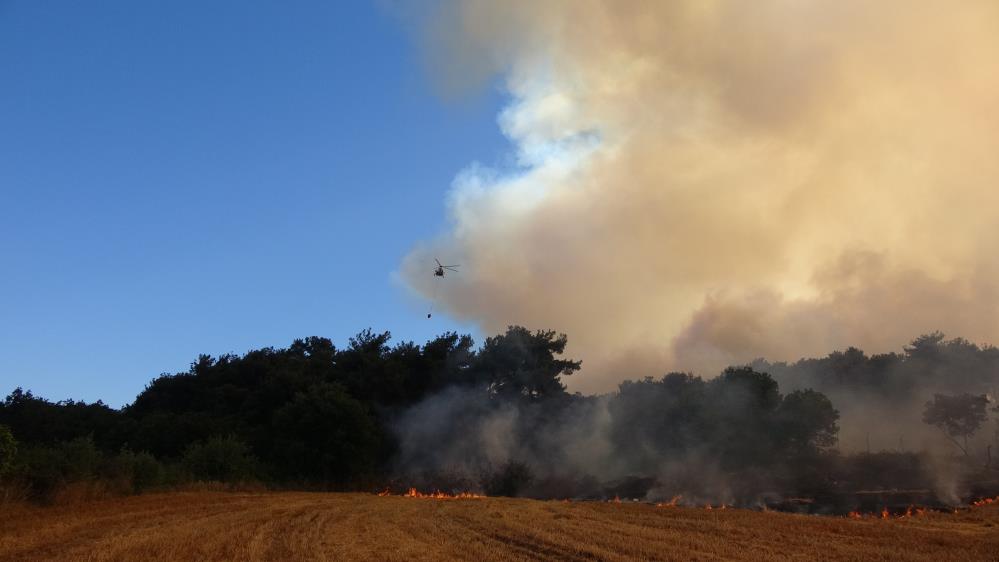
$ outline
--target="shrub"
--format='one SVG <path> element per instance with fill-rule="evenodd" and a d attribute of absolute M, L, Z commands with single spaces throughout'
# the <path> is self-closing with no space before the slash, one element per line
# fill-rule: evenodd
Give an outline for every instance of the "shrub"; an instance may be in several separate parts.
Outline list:
<path fill-rule="evenodd" d="M 9 429 L 6 426 L 0 425 L 0 477 L 2 477 L 12 469 L 17 450 L 17 443 Z"/>
<path fill-rule="evenodd" d="M 231 436 L 224 437 L 216 436 L 206 441 L 194 444 L 188 447 L 183 455 L 182 464 L 194 479 L 203 481 L 238 482 L 255 479 L 258 475 L 257 460 L 253 457 L 245 443 Z"/>
<path fill-rule="evenodd" d="M 162 485 L 164 478 L 164 469 L 161 463 L 150 454 L 146 452 L 135 453 L 132 460 L 132 466 L 133 484 L 135 492 L 137 493 Z"/>
<path fill-rule="evenodd" d="M 67 481 L 74 482 L 92 479 L 96 476 L 103 457 L 94 444 L 92 437 L 86 437 L 80 437 L 59 444 L 56 448 L 60 470 Z"/>
<path fill-rule="evenodd" d="M 56 447 L 33 447 L 20 450 L 17 457 L 15 473 L 17 479 L 25 483 L 31 496 L 37 499 L 44 499 L 50 497 L 54 492 L 65 484 L 65 478 L 61 467 L 62 459 Z"/>
<path fill-rule="evenodd" d="M 135 453 L 124 448 L 118 455 L 111 458 L 102 466 L 100 475 L 102 479 L 108 480 L 112 487 L 120 493 L 138 493 L 163 484 L 165 470 L 162 464 L 150 454 L 146 452 Z"/>

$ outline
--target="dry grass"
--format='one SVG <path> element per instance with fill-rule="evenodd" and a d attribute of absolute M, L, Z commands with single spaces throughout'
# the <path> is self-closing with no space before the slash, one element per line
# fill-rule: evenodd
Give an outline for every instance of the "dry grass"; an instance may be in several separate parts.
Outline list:
<path fill-rule="evenodd" d="M 151 495 L 57 507 L 6 507 L 0 515 L 0 560 L 476 560 L 858 560 L 999 560 L 999 506 L 992 505 L 957 514 L 933 514 L 905 520 L 848 519 L 733 510 L 708 510 L 693 508 L 657 508 L 646 504 L 570 503 L 504 499 L 435 500 L 350 494 L 198 492 Z"/>

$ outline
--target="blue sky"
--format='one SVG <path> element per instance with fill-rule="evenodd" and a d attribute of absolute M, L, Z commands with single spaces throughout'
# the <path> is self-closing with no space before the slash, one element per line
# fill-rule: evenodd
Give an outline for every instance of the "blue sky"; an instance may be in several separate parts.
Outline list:
<path fill-rule="evenodd" d="M 50 399 L 101 399 L 115 406 L 129 402 L 158 373 L 183 371 L 199 353 L 216 354 L 289 344 L 296 337 L 324 335 L 340 344 L 363 327 L 391 331 L 396 339 L 422 341 L 446 330 L 474 331 L 444 318 L 425 319 L 426 304 L 413 301 L 392 277 L 401 257 L 417 242 L 445 229 L 444 197 L 455 174 L 473 161 L 498 162 L 509 149 L 494 120 L 504 100 L 498 88 L 488 88 L 456 103 L 437 97 L 410 29 L 375 2 L 173 0 L 169 2 L 0 0 L 0 393 L 20 385 Z"/>

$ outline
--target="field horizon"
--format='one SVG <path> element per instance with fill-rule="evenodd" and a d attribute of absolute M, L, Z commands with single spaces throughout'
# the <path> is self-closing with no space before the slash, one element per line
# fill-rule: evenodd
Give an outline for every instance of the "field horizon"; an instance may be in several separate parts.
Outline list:
<path fill-rule="evenodd" d="M 784 560 L 801 559 L 848 560 L 994 560 L 999 550 L 999 503 L 949 513 L 930 512 L 918 517 L 886 519 L 814 516 L 735 509 L 708 509 L 692 507 L 663 507 L 637 502 L 568 502 L 502 498 L 483 498 L 447 500 L 349 493 L 303 492 L 168 492 L 47 507 L 24 505 L 7 506 L 0 518 L 0 561 L 53 560 L 524 560 Z"/>

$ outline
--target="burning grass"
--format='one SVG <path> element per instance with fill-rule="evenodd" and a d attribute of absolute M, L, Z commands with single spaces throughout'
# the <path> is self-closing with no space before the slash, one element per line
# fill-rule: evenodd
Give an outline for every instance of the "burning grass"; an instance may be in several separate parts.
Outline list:
<path fill-rule="evenodd" d="M 683 506 L 679 496 L 657 506 L 638 502 L 539 501 L 411 491 L 415 494 L 245 493 L 212 492 L 156 494 L 57 507 L 17 506 L 0 512 L 0 561 L 47 560 L 447 560 L 672 560 L 709 559 L 771 560 L 794 559 L 855 560 L 994 560 L 999 548 L 999 503 L 995 499 L 955 513 L 928 512 L 891 515 L 885 521 L 878 514 L 850 517 L 822 517 L 758 511 Z"/>
<path fill-rule="evenodd" d="M 488 496 L 476 494 L 469 492 L 450 493 L 437 490 L 426 493 L 419 492 L 415 487 L 411 487 L 405 493 L 397 494 L 401 497 L 446 500 L 478 499 L 482 499 Z M 385 497 L 393 495 L 391 491 L 387 489 L 377 494 L 380 497 Z"/>
<path fill-rule="evenodd" d="M 992 498 L 985 498 L 972 502 L 972 507 L 980 507 L 999 503 L 999 496 Z"/>

